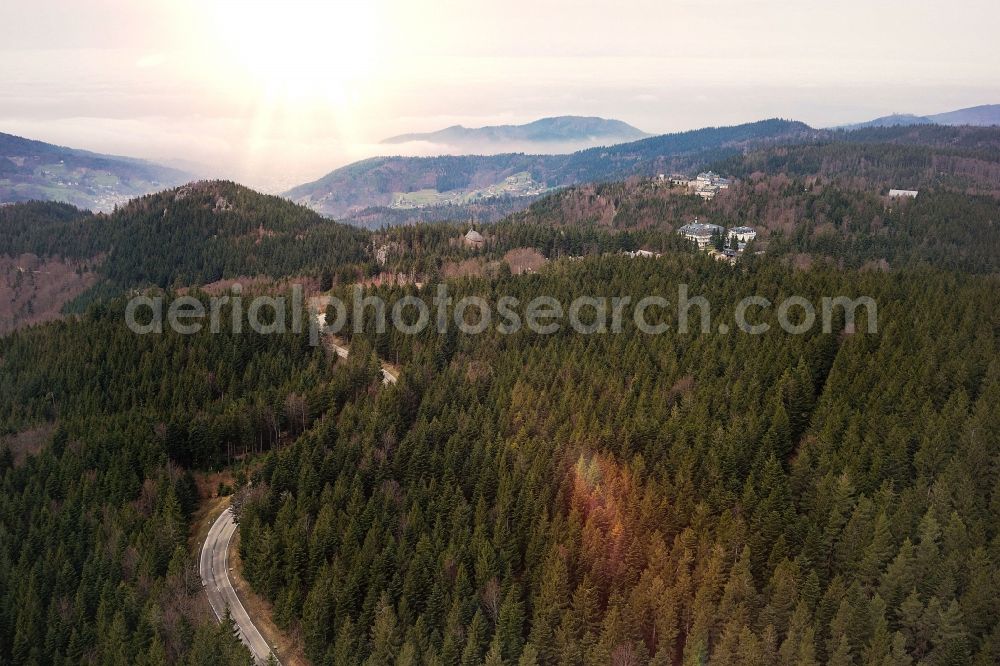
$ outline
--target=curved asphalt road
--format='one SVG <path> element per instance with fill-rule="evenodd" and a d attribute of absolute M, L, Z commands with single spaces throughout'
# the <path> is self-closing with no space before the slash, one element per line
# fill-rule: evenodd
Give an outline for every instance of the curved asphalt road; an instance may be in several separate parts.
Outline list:
<path fill-rule="evenodd" d="M 252 621 L 242 604 L 229 577 L 228 558 L 228 549 L 230 541 L 237 528 L 230 509 L 226 508 L 211 527 L 202 548 L 200 558 L 200 574 L 205 590 L 217 619 L 221 622 L 227 605 L 239 630 L 240 640 L 249 647 L 257 664 L 265 664 L 272 653 L 270 647 Z M 382 371 L 384 384 L 396 383 L 397 377 L 383 366 Z M 350 352 L 347 348 L 333 344 L 334 349 L 338 356 L 346 358 Z"/>
<path fill-rule="evenodd" d="M 390 371 L 384 365 L 381 369 L 383 377 L 383 385 L 394 384 L 397 382 L 398 377 Z M 331 342 L 331 346 L 338 356 L 342 358 L 347 358 L 349 354 L 349 349 L 333 342 Z"/>
<path fill-rule="evenodd" d="M 271 648 L 253 623 L 238 597 L 229 576 L 228 559 L 228 550 L 230 541 L 237 528 L 230 509 L 226 508 L 211 527 L 202 548 L 200 558 L 200 575 L 208 598 L 217 618 L 221 621 L 227 605 L 239 631 L 240 640 L 249 648 L 257 664 L 265 664 L 271 653 Z"/>

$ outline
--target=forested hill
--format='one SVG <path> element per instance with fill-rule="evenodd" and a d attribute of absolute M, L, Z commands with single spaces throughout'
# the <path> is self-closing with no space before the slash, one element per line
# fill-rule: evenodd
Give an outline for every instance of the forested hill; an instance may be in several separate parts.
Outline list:
<path fill-rule="evenodd" d="M 314 212 L 279 197 L 264 195 L 228 181 L 202 181 L 132 200 L 109 214 L 86 215 L 62 204 L 36 203 L 0 207 L 0 255 L 16 256 L 23 253 L 88 261 L 102 278 L 91 295 L 114 295 L 128 288 L 148 286 L 195 286 L 231 278 L 265 276 L 270 278 L 335 271 L 342 266 L 357 264 L 369 257 L 368 236 L 364 231 L 325 219 Z"/>
<path fill-rule="evenodd" d="M 861 189 L 946 189 L 951 191 L 1000 195 L 1000 128 L 957 128 L 924 126 L 911 128 L 872 129 L 833 134 L 831 140 L 753 151 L 723 160 L 712 167 L 733 176 L 744 177 L 757 172 L 803 177 L 814 176 Z"/>
<path fill-rule="evenodd" d="M 620 178 L 633 174 L 650 175 L 660 171 L 692 169 L 747 149 L 772 143 L 804 140 L 817 134 L 803 123 L 774 119 L 730 127 L 710 128 L 654 137 L 615 146 L 588 149 L 567 155 L 536 155 L 510 154 L 490 156 L 380 157 L 358 162 L 336 170 L 316 181 L 293 188 L 285 196 L 327 215 L 340 216 L 353 210 L 392 204 L 393 194 L 428 189 L 440 192 L 472 190 L 494 185 L 517 173 L 528 172 L 534 180 L 548 187 L 558 187 L 582 182 Z"/>
<path fill-rule="evenodd" d="M 725 227 L 750 226 L 757 230 L 756 249 L 793 262 L 803 268 L 819 261 L 851 269 L 865 268 L 899 269 L 906 266 L 925 265 L 971 273 L 995 273 L 1000 271 L 1000 258 L 994 248 L 1000 247 L 1000 211 L 996 198 L 945 191 L 926 191 L 914 201 L 901 202 L 889 199 L 882 190 L 861 190 L 830 183 L 820 185 L 806 180 L 759 174 L 738 183 L 709 202 L 682 190 L 659 187 L 650 181 L 583 185 L 562 190 L 497 224 L 498 233 L 525 225 L 542 229 L 604 230 L 611 233 L 657 232 L 667 234 L 696 219 Z"/>
<path fill-rule="evenodd" d="M 850 268 L 871 267 L 894 268 L 921 263 L 951 270 L 986 273 L 1000 271 L 1000 260 L 995 249 L 1000 246 L 1000 129 L 928 127 L 875 129 L 831 135 L 838 139 L 752 150 L 711 164 L 711 169 L 734 178 L 733 184 L 709 201 L 693 194 L 685 187 L 649 179 L 580 184 L 546 195 L 503 221 L 498 226 L 526 224 L 549 228 L 588 227 L 612 231 L 645 230 L 672 231 L 696 219 L 726 227 L 750 226 L 758 230 L 757 249 L 791 258 L 804 266 L 817 259 Z M 899 200 L 887 196 L 892 188 L 920 190 L 916 199 Z"/>
<path fill-rule="evenodd" d="M 55 145 L 7 134 L 0 133 L 0 203 L 36 200 L 51 200 L 65 202 L 87 209 L 108 211 L 132 197 L 180 184 L 192 177 L 182 171 L 138 159 L 100 154 Z"/>
<path fill-rule="evenodd" d="M 109 238 L 109 256 L 100 269 L 109 281 L 124 287 L 148 284 L 161 286 L 206 284 L 220 279 L 262 275 L 276 278 L 360 261 L 367 253 L 367 235 L 362 231 L 326 220 L 312 211 L 275 196 L 264 195 L 231 182 L 210 181 L 196 183 L 135 200 L 112 215 L 97 221 Z"/>
<path fill-rule="evenodd" d="M 850 131 L 838 130 L 825 133 L 821 139 L 828 141 L 841 141 L 851 143 L 918 145 L 932 148 L 969 151 L 995 159 L 1000 149 L 1000 127 L 952 126 L 954 127 L 920 125 L 916 126 L 884 127 L 863 128 Z"/>

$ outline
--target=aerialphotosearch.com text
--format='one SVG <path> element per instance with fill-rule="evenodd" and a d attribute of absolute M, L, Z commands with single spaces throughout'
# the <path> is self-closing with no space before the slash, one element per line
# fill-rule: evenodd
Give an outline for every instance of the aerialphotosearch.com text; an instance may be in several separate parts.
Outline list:
<path fill-rule="evenodd" d="M 673 330 L 679 334 L 739 333 L 759 336 L 776 329 L 795 336 L 818 330 L 834 334 L 834 321 L 843 322 L 842 330 L 855 331 L 857 321 L 864 320 L 864 333 L 877 333 L 877 304 L 871 297 L 826 296 L 813 300 L 793 294 L 777 302 L 760 295 L 743 297 L 730 308 L 715 310 L 706 296 L 691 294 L 688 284 L 679 284 L 674 299 L 656 293 L 638 298 L 631 296 L 577 296 L 567 303 L 551 296 L 540 295 L 525 301 L 513 296 L 501 296 L 492 301 L 474 294 L 455 298 L 444 283 L 437 285 L 428 297 L 409 294 L 389 302 L 376 294 L 366 294 L 361 287 L 355 287 L 349 300 L 326 296 L 311 300 L 316 311 L 310 315 L 301 285 L 293 285 L 288 295 L 265 295 L 243 296 L 238 284 L 228 293 L 204 300 L 188 294 L 167 301 L 164 295 L 140 295 L 129 299 L 125 309 L 125 324 L 136 334 L 162 333 L 165 326 L 178 334 L 195 334 L 207 328 L 217 334 L 225 326 L 238 335 L 246 326 L 257 334 L 309 333 L 311 344 L 319 344 L 320 334 L 370 330 L 381 333 L 391 326 L 403 334 L 420 335 L 430 327 L 444 335 L 452 325 L 463 334 L 476 335 L 492 330 L 508 336 L 524 329 L 545 336 L 567 329 L 582 335 L 621 333 L 630 324 L 646 335 L 661 335 Z M 722 322 L 712 318 L 717 311 Z"/>

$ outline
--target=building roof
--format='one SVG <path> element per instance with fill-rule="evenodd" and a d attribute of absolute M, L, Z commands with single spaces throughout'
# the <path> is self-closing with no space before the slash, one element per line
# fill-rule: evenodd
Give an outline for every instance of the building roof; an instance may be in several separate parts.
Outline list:
<path fill-rule="evenodd" d="M 678 229 L 678 233 L 696 236 L 710 236 L 717 233 L 721 233 L 723 229 L 721 226 L 713 224 L 701 223 L 697 223 L 686 224 Z"/>
<path fill-rule="evenodd" d="M 484 237 L 480 233 L 474 229 L 470 229 L 465 236 L 465 240 L 472 242 L 480 242 L 484 241 Z"/>
<path fill-rule="evenodd" d="M 740 226 L 738 227 L 734 227 L 729 230 L 730 233 L 743 234 L 752 233 L 756 233 L 754 228 L 745 226 Z"/>

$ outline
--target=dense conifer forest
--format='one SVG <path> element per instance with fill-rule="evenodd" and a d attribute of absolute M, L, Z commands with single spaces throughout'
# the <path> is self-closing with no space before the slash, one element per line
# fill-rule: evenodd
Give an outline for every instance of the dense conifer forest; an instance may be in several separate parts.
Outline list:
<path fill-rule="evenodd" d="M 571 664 L 711 663 L 730 664 L 993 664 L 1000 656 L 997 585 L 998 467 L 1000 377 L 996 282 L 929 271 L 858 274 L 825 269 L 800 274 L 765 261 L 734 269 L 684 257 L 643 261 L 620 259 L 562 263 L 541 277 L 463 282 L 455 293 L 534 295 L 673 293 L 681 279 L 699 284 L 711 302 L 730 303 L 745 295 L 868 293 L 881 304 L 878 334 L 646 335 L 627 327 L 623 335 L 533 334 L 406 338 L 365 333 L 366 344 L 400 351 L 406 363 L 401 384 L 330 411 L 291 446 L 267 453 L 241 513 L 242 552 L 251 583 L 275 603 L 277 621 L 299 629 L 314 663 Z"/>
<path fill-rule="evenodd" d="M 198 499 L 191 471 L 222 467 L 245 455 L 275 446 L 308 425 L 301 416 L 303 406 L 341 402 L 372 380 L 376 371 L 362 364 L 342 372 L 322 348 L 309 346 L 304 336 L 222 332 L 185 336 L 174 333 L 138 336 L 124 327 L 121 300 L 91 310 L 82 318 L 21 331 L 0 341 L 0 427 L 4 434 L 55 422 L 48 444 L 37 456 L 23 456 L 4 444 L 0 457 L 3 490 L 0 494 L 0 589 L 5 590 L 0 608 L 0 656 L 15 663 L 190 664 L 247 663 L 248 655 L 227 626 L 218 629 L 209 623 L 194 555 L 187 550 L 190 520 Z"/>
<path fill-rule="evenodd" d="M 78 314 L 0 337 L 0 663 L 37 664 L 237 664 L 251 659 L 227 622 L 217 624 L 200 589 L 194 531 L 206 494 L 195 481 L 210 472 L 232 473 L 244 575 L 313 664 L 615 664 L 947 665 L 1000 663 L 1000 309 L 998 204 L 987 185 L 996 174 L 967 161 L 950 163 L 950 174 L 980 173 L 973 188 L 930 175 L 951 141 L 957 159 L 995 163 L 989 138 L 970 130 L 893 128 L 860 132 L 851 140 L 718 156 L 737 182 L 710 202 L 643 179 L 570 187 L 484 228 L 482 247 L 462 243 L 469 222 L 427 223 L 369 231 L 329 221 L 302 207 L 225 182 L 198 183 L 138 199 L 112 213 L 94 215 L 63 204 L 31 203 L 0 207 L 0 254 L 61 257 L 86 264 L 101 280 L 67 307 Z M 346 361 L 304 333 L 265 335 L 223 326 L 220 333 L 137 335 L 123 325 L 128 296 L 233 295 L 224 281 L 256 277 L 256 291 L 287 295 L 282 279 L 308 279 L 312 290 L 348 299 L 355 284 L 393 304 L 446 283 L 453 299 L 551 296 L 566 305 L 578 296 L 676 299 L 681 282 L 712 305 L 708 333 L 681 333 L 673 309 L 660 311 L 667 333 L 644 334 L 627 315 L 619 333 L 499 333 L 495 319 L 483 334 L 378 331 L 372 313 L 338 333 L 352 351 Z M 790 297 L 871 297 L 878 309 L 849 326 L 838 309 L 832 331 L 791 335 L 778 329 L 773 308 L 754 312 L 772 331 L 750 336 L 732 326 L 736 303 L 753 294 L 777 303 Z M 729 227 L 750 223 L 760 234 L 734 266 L 695 251 L 675 230 L 695 218 Z M 888 199 L 887 190 L 902 173 L 926 179 L 916 200 Z M 397 385 L 381 384 L 382 360 L 401 369 Z M 517 270 L 509 255 L 528 250 L 539 262 Z M 624 256 L 638 248 L 662 253 L 657 259 Z"/>

